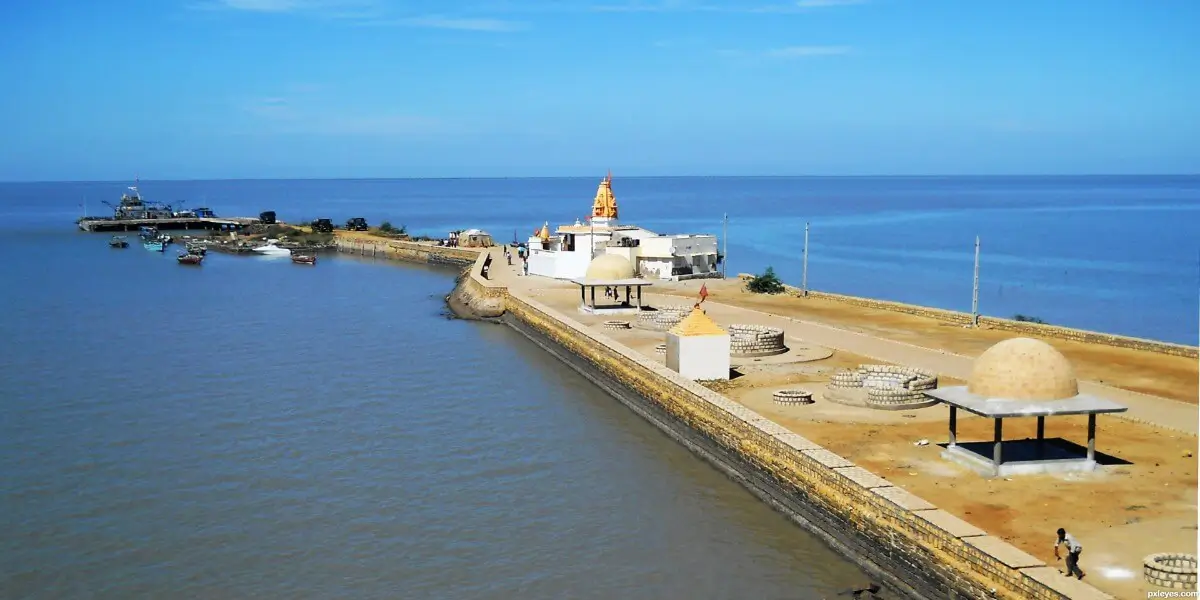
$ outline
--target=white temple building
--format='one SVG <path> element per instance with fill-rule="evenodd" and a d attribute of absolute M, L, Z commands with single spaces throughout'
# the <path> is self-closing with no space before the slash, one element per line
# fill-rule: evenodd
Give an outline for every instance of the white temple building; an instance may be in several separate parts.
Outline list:
<path fill-rule="evenodd" d="M 618 222 L 618 209 L 611 185 L 612 179 L 610 174 L 599 184 L 588 223 L 577 221 L 571 225 L 560 225 L 552 233 L 547 222 L 529 238 L 528 274 L 568 280 L 584 278 L 593 259 L 606 254 L 619 256 L 631 263 L 635 276 L 648 279 L 673 280 L 720 277 L 717 239 L 715 235 L 662 235 L 635 225 L 623 225 Z"/>

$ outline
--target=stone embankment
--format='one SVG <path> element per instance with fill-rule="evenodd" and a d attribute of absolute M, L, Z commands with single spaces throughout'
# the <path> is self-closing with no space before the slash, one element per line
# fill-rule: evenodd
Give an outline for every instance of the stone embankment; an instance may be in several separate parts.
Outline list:
<path fill-rule="evenodd" d="M 478 252 L 447 300 L 472 316 L 504 314 L 503 320 L 665 432 L 871 573 L 887 587 L 888 597 L 1035 600 L 1084 600 L 1112 598 L 1087 584 L 1063 577 L 1056 569 L 768 419 L 738 403 L 685 378 L 651 358 L 537 301 L 531 294 L 490 281 L 482 275 L 485 256 Z M 408 260 L 435 252 L 424 248 L 389 253 Z"/>
<path fill-rule="evenodd" d="M 1009 331 L 1023 335 L 1132 349 L 1191 358 L 1200 358 L 1200 348 L 1192 346 L 1077 329 L 1046 324 L 979 315 L 979 327 Z M 972 316 L 967 313 L 890 301 L 865 298 L 811 290 L 805 291 L 792 286 L 785 286 L 787 294 L 800 298 L 810 298 L 834 301 L 861 307 L 907 314 L 965 326 L 971 326 Z M 739 279 L 745 281 L 755 277 L 750 274 L 739 274 Z"/>

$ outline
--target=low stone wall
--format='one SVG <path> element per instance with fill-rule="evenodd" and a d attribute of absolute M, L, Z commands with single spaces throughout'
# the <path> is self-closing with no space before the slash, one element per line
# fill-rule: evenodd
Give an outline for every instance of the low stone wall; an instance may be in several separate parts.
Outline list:
<path fill-rule="evenodd" d="M 1195 590 L 1197 586 L 1197 556 L 1179 553 L 1158 553 L 1146 557 L 1144 561 L 1144 576 L 1147 582 L 1158 587 L 1173 589 Z"/>
<path fill-rule="evenodd" d="M 337 251 L 357 255 L 430 264 L 438 264 L 463 267 L 471 266 L 482 253 L 477 249 L 467 249 L 438 246 L 434 244 L 399 240 L 369 240 L 359 237 L 336 236 L 334 241 Z"/>
<path fill-rule="evenodd" d="M 687 306 L 664 306 L 656 308 L 658 310 L 644 310 L 639 313 L 637 319 L 639 325 L 651 329 L 663 331 L 669 330 L 685 318 L 691 311 L 693 307 Z"/>
<path fill-rule="evenodd" d="M 868 407 L 890 410 L 902 410 L 913 409 L 931 405 L 936 402 L 927 396 L 923 391 L 937 388 L 937 379 L 935 375 L 907 367 L 888 365 L 860 365 L 857 369 L 836 371 L 829 384 L 830 389 L 845 389 L 864 388 L 866 395 L 866 403 Z"/>
<path fill-rule="evenodd" d="M 978 322 L 981 328 L 999 329 L 1024 335 L 1111 346 L 1192 358 L 1200 357 L 1199 347 L 1064 327 L 981 315 Z M 806 297 L 838 302 L 867 308 L 908 314 L 966 326 L 971 325 L 971 315 L 967 313 L 890 301 L 873 299 L 809 290 Z M 803 291 L 793 286 L 785 286 L 788 295 L 805 298 Z M 739 274 L 739 280 L 746 281 L 754 277 L 750 274 Z"/>
<path fill-rule="evenodd" d="M 784 342 L 784 333 L 782 329 L 767 326 L 755 325 L 734 324 L 727 326 L 730 334 L 730 351 L 732 356 L 739 357 L 749 357 L 768 356 L 782 354 L 788 350 Z"/>
<path fill-rule="evenodd" d="M 529 297 L 509 295 L 506 320 L 672 436 L 879 578 L 891 590 L 912 598 L 991 598 L 1049 600 L 1112 598 L 1086 584 L 1062 577 L 1055 569 L 972 526 L 733 401 L 684 378 L 600 332 L 587 327 Z"/>

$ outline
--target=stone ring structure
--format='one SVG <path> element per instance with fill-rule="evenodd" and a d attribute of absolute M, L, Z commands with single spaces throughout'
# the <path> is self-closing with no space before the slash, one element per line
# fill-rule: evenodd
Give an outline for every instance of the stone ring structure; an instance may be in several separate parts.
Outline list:
<path fill-rule="evenodd" d="M 934 375 L 912 368 L 888 365 L 860 365 L 856 370 L 840 370 L 832 376 L 829 386 L 832 389 L 844 389 L 848 390 L 861 389 L 865 391 L 865 398 L 862 402 L 865 407 L 886 410 L 911 410 L 931 406 L 938 401 L 928 397 L 925 391 L 937 388 L 937 379 Z"/>
<path fill-rule="evenodd" d="M 1193 555 L 1180 553 L 1158 553 L 1147 556 L 1144 560 L 1144 576 L 1147 582 L 1153 585 L 1166 588 L 1191 590 L 1197 588 L 1197 557 Z"/>
<path fill-rule="evenodd" d="M 811 392 L 797 389 L 785 389 L 773 392 L 773 399 L 776 403 L 788 405 L 809 404 L 814 403 Z"/>
<path fill-rule="evenodd" d="M 618 330 L 619 329 L 628 329 L 632 326 L 629 321 L 619 320 L 607 320 L 603 324 L 604 329 Z"/>
<path fill-rule="evenodd" d="M 667 350 L 667 346 L 665 343 L 661 343 L 655 346 L 655 354 L 665 354 Z"/>
<path fill-rule="evenodd" d="M 639 313 L 637 319 L 640 325 L 650 329 L 665 331 L 670 329 L 683 320 L 692 310 L 692 306 L 666 306 L 657 308 L 657 310 L 644 310 Z"/>
<path fill-rule="evenodd" d="M 784 331 L 778 328 L 758 325 L 734 324 L 727 327 L 731 337 L 731 355 L 738 357 L 754 357 L 771 356 L 786 353 L 788 349 L 784 342 Z"/>

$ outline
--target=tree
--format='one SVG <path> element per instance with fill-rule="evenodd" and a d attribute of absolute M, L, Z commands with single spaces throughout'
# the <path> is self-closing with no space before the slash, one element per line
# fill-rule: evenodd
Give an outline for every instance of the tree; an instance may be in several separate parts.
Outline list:
<path fill-rule="evenodd" d="M 746 283 L 746 290 L 752 293 L 769 294 L 778 294 L 784 292 L 786 288 L 774 271 L 772 267 L 768 266 L 763 274 L 753 277 Z"/>
<path fill-rule="evenodd" d="M 393 228 L 392 224 L 388 221 L 385 221 L 379 225 L 379 231 L 386 233 L 392 232 Z"/>

